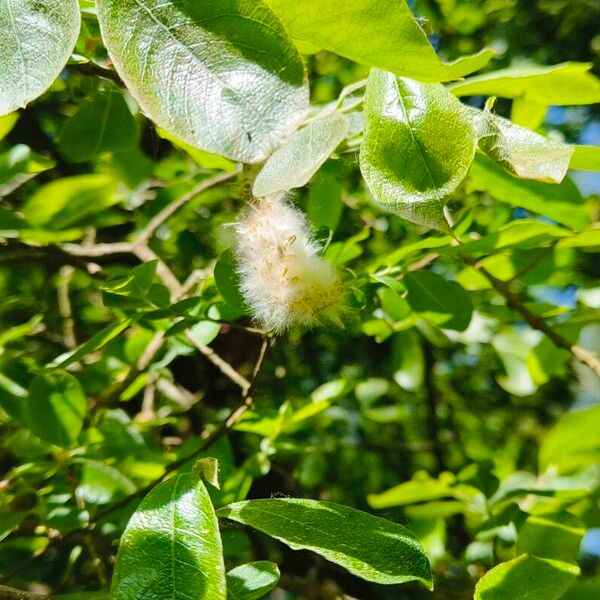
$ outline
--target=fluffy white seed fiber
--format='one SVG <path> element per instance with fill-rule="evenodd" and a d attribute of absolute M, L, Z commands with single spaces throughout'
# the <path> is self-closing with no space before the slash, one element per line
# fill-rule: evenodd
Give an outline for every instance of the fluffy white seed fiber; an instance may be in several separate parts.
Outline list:
<path fill-rule="evenodd" d="M 338 322 L 342 307 L 343 289 L 334 267 L 320 256 L 321 247 L 312 237 L 309 224 L 302 213 L 288 204 L 283 196 L 259 199 L 243 213 L 235 224 L 236 234 L 236 252 L 242 292 L 257 322 L 268 331 L 281 332 L 295 325 L 309 327 L 328 322 Z"/>

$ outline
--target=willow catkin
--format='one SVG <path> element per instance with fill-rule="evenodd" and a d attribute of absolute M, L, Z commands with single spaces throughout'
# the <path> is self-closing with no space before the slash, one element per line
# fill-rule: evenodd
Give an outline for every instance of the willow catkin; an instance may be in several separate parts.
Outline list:
<path fill-rule="evenodd" d="M 289 204 L 282 195 L 257 200 L 243 213 L 235 224 L 236 236 L 236 254 L 242 292 L 256 321 L 268 331 L 281 332 L 295 325 L 309 327 L 329 322 L 339 322 L 343 306 L 343 288 L 334 267 L 320 256 L 321 248 L 312 236 L 309 224 L 303 214 Z"/>

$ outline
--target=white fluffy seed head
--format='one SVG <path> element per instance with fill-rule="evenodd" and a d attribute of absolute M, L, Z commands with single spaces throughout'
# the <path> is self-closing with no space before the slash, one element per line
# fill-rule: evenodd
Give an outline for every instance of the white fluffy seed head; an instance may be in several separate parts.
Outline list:
<path fill-rule="evenodd" d="M 304 215 L 289 204 L 282 195 L 257 200 L 243 213 L 235 224 L 236 236 L 236 254 L 242 292 L 256 321 L 268 331 L 281 332 L 295 325 L 309 327 L 328 322 L 339 322 L 343 306 L 343 288 L 334 267 L 320 256 L 321 247 L 312 237 L 310 227 Z"/>

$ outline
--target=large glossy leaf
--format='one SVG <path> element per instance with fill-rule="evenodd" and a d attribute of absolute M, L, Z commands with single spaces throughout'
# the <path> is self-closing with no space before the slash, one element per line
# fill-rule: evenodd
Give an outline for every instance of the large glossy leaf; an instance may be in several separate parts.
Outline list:
<path fill-rule="evenodd" d="M 64 371 L 56 371 L 41 374 L 34 379 L 29 388 L 29 395 L 24 410 L 24 418 L 30 430 L 43 440 L 62 447 L 69 448 L 77 439 L 82 428 L 87 409 L 86 398 L 79 382 L 75 377 Z"/>
<path fill-rule="evenodd" d="M 474 156 L 477 145 L 477 126 L 469 111 L 440 84 L 424 84 L 408 79 L 396 79 L 393 74 L 372 68 L 365 97 L 366 129 L 360 155 L 361 170 L 375 201 L 383 208 L 417 224 L 443 229 L 447 228 L 443 214 L 446 197 L 457 188 L 466 175 Z"/>
<path fill-rule="evenodd" d="M 587 409 L 570 412 L 563 416 L 546 435 L 542 442 L 539 455 L 540 470 L 543 471 L 553 467 L 560 472 L 569 472 L 593 464 L 600 462 L 600 441 L 597 435 L 581 435 L 582 431 L 596 432 L 600 431 L 600 406 L 594 406 Z"/>
<path fill-rule="evenodd" d="M 257 162 L 266 158 L 274 147 L 302 121 L 309 102 L 303 62 L 282 26 L 270 9 L 259 0 L 213 0 L 209 2 L 186 0 L 97 0 L 97 7 L 103 38 L 117 70 L 132 93 L 149 116 L 170 133 L 193 146 L 240 161 Z"/>
<path fill-rule="evenodd" d="M 482 68 L 494 54 L 488 49 L 478 54 L 452 63 L 443 63 L 429 42 L 426 35 L 414 18 L 405 0 L 302 0 L 266 0 L 280 18 L 292 36 L 364 64 L 391 71 L 398 75 L 431 82 L 450 81 Z"/>
<path fill-rule="evenodd" d="M 532 131 L 514 124 L 503 118 L 488 112 L 482 112 L 478 115 L 480 126 L 480 148 L 489 156 L 513 173 L 522 178 L 540 180 L 559 183 L 566 177 L 574 150 L 572 146 L 555 142 Z"/>
<path fill-rule="evenodd" d="M 580 229 L 588 224 L 589 220 L 583 199 L 578 189 L 572 181 L 567 178 L 562 183 L 557 184 L 521 179 L 513 175 L 491 160 L 483 155 L 478 155 L 473 164 L 468 181 L 468 190 L 473 191 L 484 191 L 489 193 L 492 197 L 516 207 L 520 207 L 551 219 L 559 223 L 575 229 Z"/>
<path fill-rule="evenodd" d="M 146 497 L 130 520 L 120 542 L 112 588 L 111 600 L 226 600 L 225 570 L 218 524 L 208 492 L 197 476 L 185 473 L 159 485 Z"/>
<path fill-rule="evenodd" d="M 53 2 L 41 2 L 37 0 L 3 0 L 0 4 L 0 115 L 4 115 L 24 106 L 39 96 L 51 85 L 65 65 L 75 45 L 80 28 L 80 14 L 77 0 L 53 0 Z"/>
<path fill-rule="evenodd" d="M 429 563 L 421 545 L 410 531 L 397 524 L 354 509 L 327 502 L 297 499 L 271 499 L 246 501 L 230 505 L 218 511 L 218 515 L 250 526 L 280 540 L 295 550 L 308 549 L 343 567 L 364 579 L 383 584 L 391 584 L 419 580 L 428 585 L 432 584 Z"/>
<path fill-rule="evenodd" d="M 579 568 L 572 564 L 559 561 L 544 559 L 524 554 L 510 561 L 502 563 L 492 569 L 477 583 L 474 600 L 542 600 L 558 600 L 579 573 Z"/>
<path fill-rule="evenodd" d="M 348 130 L 348 118 L 342 114 L 336 113 L 311 122 L 305 127 L 292 135 L 288 141 L 274 152 L 269 158 L 255 180 L 252 193 L 257 197 L 262 197 L 300 187 L 306 185 L 335 149 L 346 137 Z"/>
<path fill-rule="evenodd" d="M 546 106 L 553 105 L 582 105 L 600 102 L 600 81 L 589 72 L 591 65 L 586 63 L 565 63 L 551 66 L 537 66 L 509 68 L 474 77 L 450 86 L 451 91 L 458 96 L 475 95 L 486 95 L 529 100 Z"/>

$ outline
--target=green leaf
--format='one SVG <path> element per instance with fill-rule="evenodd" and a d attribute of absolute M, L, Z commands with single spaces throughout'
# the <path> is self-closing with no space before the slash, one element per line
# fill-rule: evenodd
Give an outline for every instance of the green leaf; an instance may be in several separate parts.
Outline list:
<path fill-rule="evenodd" d="M 524 99 L 546 105 L 585 105 L 600 102 L 600 80 L 590 73 L 591 64 L 568 62 L 548 67 L 544 66 L 513 67 L 478 76 L 450 85 L 449 89 L 457 96 L 482 95 Z"/>
<path fill-rule="evenodd" d="M 18 112 L 13 112 L 0 117 L 0 141 L 6 137 L 10 132 L 20 117 Z"/>
<path fill-rule="evenodd" d="M 65 371 L 54 371 L 41 374 L 34 379 L 29 388 L 28 400 L 24 409 L 24 418 L 30 430 L 41 439 L 50 443 L 69 449 L 77 439 L 82 428 L 87 411 L 87 404 L 85 395 L 77 379 Z"/>
<path fill-rule="evenodd" d="M 502 563 L 492 569 L 477 583 L 474 600 L 557 600 L 573 581 L 579 573 L 579 567 L 564 562 L 539 558 L 525 554 L 510 561 Z"/>
<path fill-rule="evenodd" d="M 34 0 L 4 0 L 0 5 L 0 117 L 22 107 L 42 94 L 58 76 L 69 58 L 78 37 L 81 17 L 77 0 L 54 0 L 51 4 Z"/>
<path fill-rule="evenodd" d="M 0 374 L 0 408 L 13 419 L 20 422 L 24 421 L 24 416 L 23 411 L 27 401 L 27 390 L 1 373 Z"/>
<path fill-rule="evenodd" d="M 221 256 L 217 262 L 214 269 L 214 275 L 217 288 L 219 292 L 227 304 L 233 308 L 236 313 L 242 314 L 246 313 L 245 302 L 240 290 L 240 286 L 239 277 L 237 273 L 235 259 L 231 251 L 225 251 Z"/>
<path fill-rule="evenodd" d="M 575 563 L 578 557 L 581 541 L 585 533 L 585 527 L 579 518 L 565 511 L 555 514 L 529 515 L 518 534 L 517 547 L 517 554 L 530 554 L 539 557 Z"/>
<path fill-rule="evenodd" d="M 40 187 L 29 199 L 23 207 L 22 211 L 28 223 L 36 227 L 60 230 L 93 223 L 95 215 L 119 201 L 116 188 L 116 182 L 111 176 L 102 174 L 91 174 L 62 178 Z"/>
<path fill-rule="evenodd" d="M 243 162 L 258 162 L 265 159 L 283 138 L 296 129 L 304 117 L 308 104 L 308 92 L 303 63 L 281 24 L 268 7 L 259 0 L 214 0 L 206 2 L 162 0 L 97 0 L 97 8 L 103 39 L 118 72 L 146 113 L 164 129 L 190 145 Z"/>
<path fill-rule="evenodd" d="M 12 184 L 27 181 L 32 176 L 52 168 L 55 166 L 55 162 L 43 156 L 32 151 L 28 146 L 21 144 L 17 144 L 4 153 L 0 154 L 0 197 L 7 195 L 12 191 Z"/>
<path fill-rule="evenodd" d="M 130 520 L 120 542 L 112 586 L 111 600 L 188 600 L 226 600 L 225 572 L 218 524 L 210 498 L 202 482 L 195 475 L 185 474 L 173 478 L 157 486 L 143 501 Z"/>
<path fill-rule="evenodd" d="M 587 146 L 577 145 L 573 147 L 575 149 L 571 159 L 570 168 L 575 170 L 594 171 L 600 171 L 600 146 Z"/>
<path fill-rule="evenodd" d="M 550 468 L 557 469 L 559 473 L 568 473 L 583 467 L 600 462 L 600 440 L 597 435 L 582 435 L 582 431 L 596 432 L 600 430 L 600 406 L 594 406 L 586 409 L 570 412 L 561 417 L 552 429 L 543 438 L 539 454 L 539 464 L 541 473 Z"/>
<path fill-rule="evenodd" d="M 449 281 L 431 271 L 418 271 L 404 275 L 404 282 L 408 292 L 407 299 L 414 311 L 421 314 L 425 318 L 440 327 L 459 331 L 463 331 L 468 327 L 472 317 L 473 308 L 470 296 L 460 284 L 454 281 Z"/>
<path fill-rule="evenodd" d="M 498 200 L 505 202 L 515 207 L 519 207 L 549 218 L 570 228 L 577 229 L 584 227 L 589 223 L 589 219 L 582 196 L 573 182 L 568 178 L 559 184 L 554 184 L 537 181 L 523 180 L 509 173 L 499 165 L 483 155 L 478 155 L 473 163 L 468 180 L 468 191 L 485 191 Z"/>
<path fill-rule="evenodd" d="M 560 600 L 596 600 L 600 595 L 600 576 L 595 576 L 587 579 L 575 582 L 566 592 L 563 596 L 560 597 Z"/>
<path fill-rule="evenodd" d="M 404 0 L 330 0 L 323 2 L 316 0 L 266 0 L 282 21 L 292 36 L 360 63 L 391 71 L 398 75 L 430 82 L 451 81 L 484 67 L 494 54 L 490 49 L 452 63 L 442 63 Z"/>
<path fill-rule="evenodd" d="M 335 161 L 330 161 L 323 166 L 310 185 L 306 208 L 307 216 L 315 231 L 325 227 L 331 231 L 335 231 L 341 218 L 343 210 L 343 189 L 338 170 L 329 165 L 336 165 Z"/>
<path fill-rule="evenodd" d="M 135 146 L 137 139 L 137 125 L 123 97 L 122 93 L 116 90 L 108 90 L 97 94 L 82 103 L 77 112 L 67 121 L 60 134 L 58 145 L 60 151 L 71 163 L 79 163 L 91 160 L 104 153 L 124 151 Z"/>
<path fill-rule="evenodd" d="M 354 509 L 331 503 L 297 499 L 271 499 L 267 500 L 254 500 L 233 504 L 217 511 L 220 516 L 248 525 L 283 542 L 295 550 L 308 549 L 345 568 L 352 573 L 369 581 L 384 584 L 402 583 L 417 580 L 430 587 L 431 581 L 429 563 L 420 544 L 409 530 L 394 523 Z"/>
<path fill-rule="evenodd" d="M 227 596 L 228 600 L 259 600 L 265 596 L 268 592 L 275 588 L 279 580 L 280 574 L 277 564 L 267 561 L 258 561 L 239 566 L 228 572 L 226 576 L 227 582 Z"/>
<path fill-rule="evenodd" d="M 571 146 L 556 142 L 527 129 L 514 124 L 507 120 L 484 111 L 481 115 L 480 147 L 485 153 L 514 174 L 522 178 L 539 180 L 560 183 L 566 176 L 574 150 Z"/>
<path fill-rule="evenodd" d="M 473 159 L 477 145 L 477 129 L 469 111 L 440 84 L 423 84 L 407 79 L 397 79 L 391 74 L 373 68 L 369 77 L 365 101 L 366 129 L 360 155 L 361 171 L 375 200 L 383 209 L 394 213 L 411 222 L 426 226 L 448 229 L 442 212 L 448 195 L 455 190 L 465 177 Z"/>
<path fill-rule="evenodd" d="M 306 185 L 341 142 L 346 138 L 348 131 L 348 120 L 346 115 L 335 113 L 311 122 L 305 127 L 291 135 L 288 141 L 278 148 L 269 158 L 256 178 L 253 188 L 253 194 L 257 197 L 264 197 Z"/>
<path fill-rule="evenodd" d="M 81 460 L 83 466 L 80 483 L 77 489 L 77 496 L 85 502 L 98 505 L 108 504 L 119 498 L 130 495 L 136 491 L 135 485 L 115 468 L 99 461 L 87 460 Z"/>
<path fill-rule="evenodd" d="M 101 289 L 115 295 L 138 299 L 144 299 L 146 298 L 155 278 L 158 261 L 152 260 L 141 264 L 133 268 L 128 275 L 112 280 L 101 286 Z"/>

